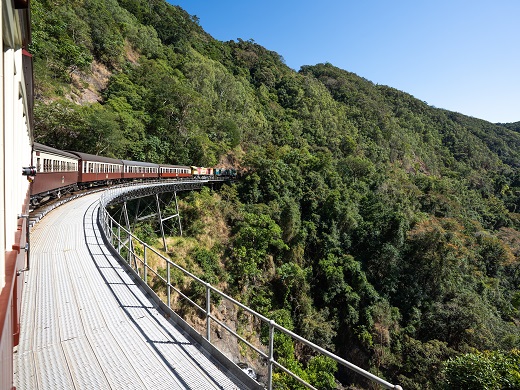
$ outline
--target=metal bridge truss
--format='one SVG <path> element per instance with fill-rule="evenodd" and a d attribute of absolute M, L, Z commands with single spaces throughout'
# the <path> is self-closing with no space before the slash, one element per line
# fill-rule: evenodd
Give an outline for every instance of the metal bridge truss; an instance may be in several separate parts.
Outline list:
<path fill-rule="evenodd" d="M 139 222 L 150 220 L 156 220 L 159 226 L 160 235 L 162 239 L 164 252 L 168 253 L 166 238 L 166 231 L 165 222 L 176 218 L 176 233 L 182 237 L 182 225 L 178 206 L 177 193 L 177 189 L 171 192 L 161 194 L 157 193 L 135 199 L 125 200 L 111 211 L 113 217 L 130 232 L 132 232 L 132 226 Z M 171 215 L 166 216 L 173 202 L 175 205 L 175 213 Z M 131 206 L 127 205 L 131 201 Z M 129 245 L 133 245 L 130 241 Z"/>

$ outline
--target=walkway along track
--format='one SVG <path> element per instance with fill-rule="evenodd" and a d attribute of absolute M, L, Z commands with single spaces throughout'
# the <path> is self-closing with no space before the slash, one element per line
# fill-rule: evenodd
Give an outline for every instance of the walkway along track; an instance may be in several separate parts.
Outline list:
<path fill-rule="evenodd" d="M 22 313 L 20 344 L 15 357 L 15 384 L 18 389 L 240 389 L 259 388 L 250 383 L 244 384 L 214 359 L 179 328 L 167 320 L 159 309 L 134 282 L 104 244 L 96 222 L 100 193 L 95 193 L 74 200 L 52 211 L 31 230 L 31 269 L 25 280 Z"/>

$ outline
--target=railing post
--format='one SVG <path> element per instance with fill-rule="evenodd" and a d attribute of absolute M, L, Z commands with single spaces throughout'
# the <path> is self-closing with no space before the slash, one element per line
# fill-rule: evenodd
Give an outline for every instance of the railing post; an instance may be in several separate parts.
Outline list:
<path fill-rule="evenodd" d="M 118 225 L 118 253 L 120 256 L 121 252 L 121 227 L 119 223 Z"/>
<path fill-rule="evenodd" d="M 273 371 L 274 351 L 274 332 L 275 328 L 274 327 L 275 323 L 274 319 L 269 322 L 269 352 L 268 373 L 268 390 L 272 390 L 272 381 Z"/>
<path fill-rule="evenodd" d="M 144 244 L 144 252 L 143 256 L 144 260 L 144 265 L 143 276 L 145 284 L 147 285 L 147 246 L 148 245 Z"/>
<path fill-rule="evenodd" d="M 206 283 L 206 315 L 207 325 L 206 334 L 206 338 L 208 342 L 211 342 L 211 287 L 210 283 Z"/>
<path fill-rule="evenodd" d="M 109 222 L 110 220 L 110 241 L 113 246 L 113 221 L 110 217 Z M 109 213 L 104 208 L 104 213 L 107 214 Z M 108 215 L 107 216 L 108 218 Z"/>
<path fill-rule="evenodd" d="M 171 262 L 167 261 L 167 304 L 170 309 L 171 307 L 171 282 L 170 267 L 170 263 Z"/>

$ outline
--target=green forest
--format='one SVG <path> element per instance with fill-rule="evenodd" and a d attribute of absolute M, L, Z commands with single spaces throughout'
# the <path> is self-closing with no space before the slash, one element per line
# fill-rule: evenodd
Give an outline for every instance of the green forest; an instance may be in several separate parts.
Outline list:
<path fill-rule="evenodd" d="M 298 72 L 288 68 L 280 55 L 249 40 L 217 41 L 203 30 L 196 17 L 161 0 L 32 0 L 32 53 L 34 57 L 35 114 L 35 141 L 57 148 L 158 163 L 232 167 L 241 174 L 238 182 L 214 192 L 207 190 L 190 194 L 182 201 L 187 236 L 199 239 L 183 261 L 202 277 L 249 306 L 313 342 L 406 389 L 520 389 L 520 123 L 496 124 L 434 107 L 390 86 L 378 85 L 329 63 L 302 66 Z M 319 389 L 372 387 L 361 379 L 345 378 L 345 374 L 330 366 L 326 376 L 315 375 L 307 358 L 286 347 L 278 359 L 300 367 Z M 292 382 L 278 378 L 277 389 L 299 388 Z"/>

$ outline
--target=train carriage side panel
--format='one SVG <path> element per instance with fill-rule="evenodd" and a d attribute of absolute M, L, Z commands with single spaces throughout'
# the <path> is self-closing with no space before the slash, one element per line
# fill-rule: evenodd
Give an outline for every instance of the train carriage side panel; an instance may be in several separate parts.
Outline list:
<path fill-rule="evenodd" d="M 0 60 L 0 99 L 2 106 L 0 112 L 1 136 L 3 140 L 0 147 L 0 205 L 0 241 L 2 249 L 0 255 L 0 389 L 13 390 L 13 348 L 19 341 L 21 292 L 24 282 L 25 271 L 29 260 L 25 247 L 28 241 L 27 216 L 29 209 L 29 181 L 21 173 L 31 166 L 31 155 L 33 139 L 32 131 L 33 123 L 32 117 L 33 91 L 32 58 L 26 49 L 30 42 L 30 15 L 28 5 L 22 8 L 19 1 L 3 1 L 0 16 L 2 23 L 0 34 L 3 50 Z"/>
<path fill-rule="evenodd" d="M 189 166 L 171 165 L 160 165 L 159 170 L 160 170 L 159 174 L 160 178 L 188 178 L 192 177 L 191 169 Z"/>
<path fill-rule="evenodd" d="M 79 168 L 78 181 L 82 186 L 91 185 L 97 185 L 121 180 L 123 176 L 123 164 L 121 160 L 74 151 L 69 152 L 79 156 Z"/>
<path fill-rule="evenodd" d="M 192 173 L 192 175 L 197 178 L 208 178 L 212 176 L 213 176 L 214 170 L 213 168 L 200 167 L 193 166 L 191 167 Z"/>
<path fill-rule="evenodd" d="M 56 192 L 60 190 L 68 191 L 74 187 L 78 181 L 78 157 L 70 153 L 61 151 L 35 142 L 33 153 L 33 163 L 36 169 L 36 175 L 31 187 L 31 194 L 34 196 L 39 195 L 43 195 Z"/>
<path fill-rule="evenodd" d="M 157 179 L 159 176 L 159 165 L 152 163 L 135 161 L 125 160 L 121 160 L 124 166 L 123 173 L 123 179 Z"/>

